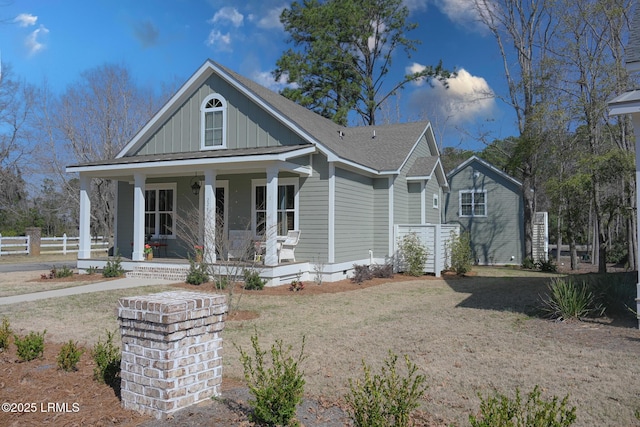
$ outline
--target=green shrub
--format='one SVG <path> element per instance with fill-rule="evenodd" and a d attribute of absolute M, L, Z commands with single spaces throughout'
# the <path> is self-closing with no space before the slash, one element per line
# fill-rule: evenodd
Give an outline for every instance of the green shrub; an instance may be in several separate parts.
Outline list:
<path fill-rule="evenodd" d="M 396 368 L 398 356 L 389 351 L 389 356 L 385 361 L 380 374 L 372 375 L 371 368 L 362 362 L 364 374 L 364 381 L 349 379 L 350 393 L 345 396 L 349 415 L 356 427 L 362 427 L 409 426 L 410 416 L 413 410 L 417 408 L 419 400 L 426 390 L 426 377 L 417 373 L 418 367 L 405 356 L 406 367 L 407 371 L 406 376 L 400 376 Z"/>
<path fill-rule="evenodd" d="M 51 272 L 54 278 L 62 278 L 69 277 L 73 276 L 73 271 L 72 269 L 65 265 L 63 267 L 58 269 L 54 267 Z"/>
<path fill-rule="evenodd" d="M 481 400 L 480 413 L 478 417 L 470 415 L 469 419 L 472 427 L 566 427 L 574 423 L 576 419 L 576 407 L 568 408 L 568 394 L 560 402 L 555 395 L 551 401 L 541 400 L 541 393 L 537 384 L 527 396 L 527 401 L 523 402 L 518 388 L 514 401 L 503 395 L 498 395 L 490 397 L 485 400 L 482 396 L 479 396 Z"/>
<path fill-rule="evenodd" d="M 84 351 L 78 348 L 77 342 L 70 340 L 62 346 L 60 351 L 57 357 L 57 364 L 58 368 L 68 372 L 77 370 L 77 363 L 79 362 L 80 358 Z"/>
<path fill-rule="evenodd" d="M 220 276 L 216 281 L 216 289 L 223 290 L 228 288 L 230 282 L 229 278 L 225 276 Z"/>
<path fill-rule="evenodd" d="M 0 326 L 0 351 L 6 349 L 9 345 L 9 341 L 11 334 L 10 324 L 8 318 L 3 317 L 2 322 Z"/>
<path fill-rule="evenodd" d="M 544 272 L 550 272 L 554 273 L 557 272 L 557 267 L 553 260 L 554 259 L 549 258 L 548 260 L 540 259 L 535 265 L 535 267 Z"/>
<path fill-rule="evenodd" d="M 92 354 L 93 359 L 96 365 L 94 369 L 94 379 L 100 382 L 111 386 L 115 385 L 120 376 L 120 371 L 121 353 L 119 348 L 113 343 L 115 333 L 107 331 L 107 337 L 104 343 L 100 338 L 93 349 Z"/>
<path fill-rule="evenodd" d="M 44 337 L 46 333 L 46 330 L 41 333 L 29 332 L 23 339 L 14 334 L 14 341 L 17 348 L 17 355 L 21 361 L 30 361 L 43 356 L 44 348 Z"/>
<path fill-rule="evenodd" d="M 456 274 L 461 275 L 468 273 L 472 269 L 473 263 L 473 255 L 471 245 L 470 236 L 468 232 L 464 232 L 459 235 L 455 236 L 452 231 L 451 248 L 451 268 Z"/>
<path fill-rule="evenodd" d="M 361 283 L 368 280 L 371 280 L 373 277 L 372 273 L 368 265 L 363 265 L 353 264 L 354 273 L 351 279 L 352 282 L 357 283 Z"/>
<path fill-rule="evenodd" d="M 428 257 L 428 252 L 425 246 L 421 242 L 416 233 L 409 233 L 399 240 L 399 246 L 404 263 L 405 274 L 406 273 L 412 276 L 420 276 L 424 274 L 424 267 Z"/>
<path fill-rule="evenodd" d="M 535 263 L 532 258 L 528 257 L 527 257 L 523 260 L 522 264 L 522 268 L 527 269 L 534 269 L 535 267 Z"/>
<path fill-rule="evenodd" d="M 553 278 L 548 287 L 550 293 L 542 297 L 542 311 L 552 318 L 561 320 L 578 319 L 594 315 L 602 315 L 604 312 L 604 307 L 596 301 L 593 294 L 585 282 L 577 283 L 570 278 Z"/>
<path fill-rule="evenodd" d="M 107 261 L 106 265 L 103 270 L 103 277 L 108 278 L 121 277 L 125 272 L 122 266 L 121 259 L 120 255 L 116 251 L 116 254 L 114 258 Z"/>
<path fill-rule="evenodd" d="M 283 349 L 282 340 L 277 340 L 271 347 L 271 362 L 269 367 L 265 359 L 267 351 L 260 348 L 258 341 L 257 332 L 251 338 L 254 356 L 250 355 L 241 348 L 236 346 L 240 354 L 245 376 L 250 392 L 254 398 L 249 401 L 252 408 L 251 420 L 259 425 L 276 426 L 282 426 L 299 425 L 295 419 L 296 409 L 302 401 L 305 381 L 299 365 L 304 359 L 305 336 L 303 337 L 301 349 L 297 357 L 291 356 L 292 348 Z"/>
<path fill-rule="evenodd" d="M 260 278 L 259 273 L 254 270 L 244 270 L 244 281 L 245 283 L 244 288 L 248 290 L 261 290 L 264 288 L 266 281 Z"/>
<path fill-rule="evenodd" d="M 195 263 L 193 260 L 189 259 L 190 264 L 190 268 L 186 278 L 186 283 L 193 285 L 200 285 L 209 281 L 209 277 L 207 264 L 201 263 Z"/>

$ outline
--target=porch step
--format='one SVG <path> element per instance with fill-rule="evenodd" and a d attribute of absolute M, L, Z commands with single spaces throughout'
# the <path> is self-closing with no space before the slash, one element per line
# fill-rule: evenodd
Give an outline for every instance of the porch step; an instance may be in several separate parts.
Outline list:
<path fill-rule="evenodd" d="M 126 273 L 126 278 L 136 278 L 159 279 L 181 281 L 185 281 L 190 268 L 186 266 L 136 266 L 134 269 Z"/>

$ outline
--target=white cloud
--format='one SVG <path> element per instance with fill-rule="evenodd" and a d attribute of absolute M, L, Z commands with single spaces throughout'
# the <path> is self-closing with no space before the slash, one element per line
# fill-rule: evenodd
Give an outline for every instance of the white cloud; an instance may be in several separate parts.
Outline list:
<path fill-rule="evenodd" d="M 244 16 L 235 8 L 227 6 L 222 8 L 218 10 L 210 21 L 210 23 L 214 23 L 227 21 L 231 23 L 234 27 L 239 27 L 243 24 Z"/>
<path fill-rule="evenodd" d="M 435 5 L 439 8 L 441 12 L 447 16 L 452 22 L 462 27 L 479 32 L 483 32 L 487 30 L 486 26 L 482 22 L 476 5 L 475 0 L 434 0 Z"/>
<path fill-rule="evenodd" d="M 37 21 L 38 17 L 30 14 L 24 13 L 22 13 L 17 16 L 14 20 L 14 22 L 18 23 L 20 27 L 26 27 L 35 25 Z"/>
<path fill-rule="evenodd" d="M 472 75 L 464 69 L 460 69 L 455 77 L 448 79 L 448 87 L 436 80 L 430 85 L 425 86 L 423 82 L 419 84 L 420 88 L 412 94 L 411 104 L 413 108 L 423 111 L 435 120 L 444 121 L 457 124 L 487 117 L 492 114 L 495 108 L 495 101 L 494 92 L 484 78 Z M 419 70 L 422 66 L 414 63 L 409 69 Z"/>
<path fill-rule="evenodd" d="M 280 21 L 280 16 L 282 12 L 287 6 L 283 5 L 278 7 L 271 9 L 265 14 L 266 15 L 257 21 L 257 26 L 264 29 L 282 29 L 283 27 Z"/>
<path fill-rule="evenodd" d="M 427 8 L 428 0 L 403 0 L 403 5 L 407 7 L 411 12 L 416 11 L 426 10 Z"/>
<path fill-rule="evenodd" d="M 33 55 L 44 49 L 45 45 L 40 40 L 40 38 L 45 36 L 50 32 L 47 28 L 41 25 L 38 29 L 34 30 L 27 38 L 25 42 L 28 50 L 29 55 Z"/>
<path fill-rule="evenodd" d="M 217 50 L 222 51 L 231 51 L 231 37 L 229 33 L 223 34 L 217 30 L 212 30 L 209 34 L 206 43 L 207 46 L 210 46 Z"/>
<path fill-rule="evenodd" d="M 287 84 L 288 75 L 284 74 L 277 80 L 276 80 L 271 72 L 267 71 L 261 72 L 256 72 L 252 75 L 251 79 L 257 83 L 273 91 L 278 92 L 287 86 L 294 87 L 297 85 L 291 85 Z"/>

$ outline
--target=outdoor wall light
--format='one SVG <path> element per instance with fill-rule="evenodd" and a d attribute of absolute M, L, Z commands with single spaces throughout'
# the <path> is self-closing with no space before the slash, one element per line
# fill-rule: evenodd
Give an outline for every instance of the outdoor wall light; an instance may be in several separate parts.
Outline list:
<path fill-rule="evenodd" d="M 191 183 L 190 185 L 192 192 L 195 196 L 198 196 L 201 188 L 197 175 L 198 174 L 191 179 Z"/>

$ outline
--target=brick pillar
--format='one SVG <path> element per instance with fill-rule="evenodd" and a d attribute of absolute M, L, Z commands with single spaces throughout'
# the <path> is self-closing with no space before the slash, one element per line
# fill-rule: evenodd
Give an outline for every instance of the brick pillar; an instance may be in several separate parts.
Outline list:
<path fill-rule="evenodd" d="M 31 227 L 29 228 L 25 228 L 25 234 L 30 237 L 30 251 L 29 256 L 39 256 L 41 247 L 41 229 L 37 227 Z"/>
<path fill-rule="evenodd" d="M 119 299 L 118 315 L 122 340 L 121 383 L 121 398 L 123 407 L 152 415 L 160 419 L 178 410 L 220 394 L 222 379 L 222 342 L 221 333 L 227 308 L 225 296 L 183 291 L 172 291 L 150 295 L 124 298 Z"/>

